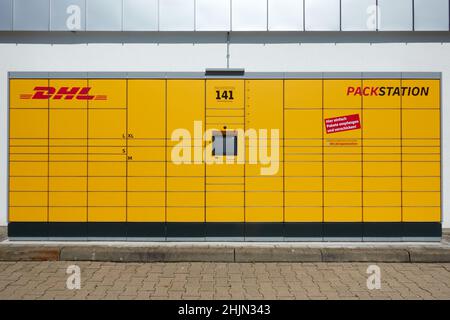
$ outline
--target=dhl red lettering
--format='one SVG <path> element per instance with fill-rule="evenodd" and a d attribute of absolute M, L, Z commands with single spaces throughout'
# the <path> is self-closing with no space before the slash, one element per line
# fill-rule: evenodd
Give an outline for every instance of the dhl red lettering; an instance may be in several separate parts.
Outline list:
<path fill-rule="evenodd" d="M 355 91 L 354 96 L 359 95 L 357 96 L 361 96 L 362 95 L 362 91 L 361 87 L 357 87 Z"/>
<path fill-rule="evenodd" d="M 56 89 L 52 87 L 41 87 L 39 86 L 34 88 L 34 91 L 38 91 L 33 95 L 32 99 L 50 99 L 54 93 L 55 93 Z"/>
<path fill-rule="evenodd" d="M 92 100 L 96 97 L 92 95 L 88 95 L 88 94 L 91 89 L 90 87 L 83 87 L 77 96 L 77 99 L 80 100 Z"/>
<path fill-rule="evenodd" d="M 69 91 L 69 87 L 61 87 L 53 98 L 54 99 L 58 100 L 63 98 L 63 96 L 65 100 L 72 100 L 78 92 L 80 89 L 80 87 L 72 87 Z"/>

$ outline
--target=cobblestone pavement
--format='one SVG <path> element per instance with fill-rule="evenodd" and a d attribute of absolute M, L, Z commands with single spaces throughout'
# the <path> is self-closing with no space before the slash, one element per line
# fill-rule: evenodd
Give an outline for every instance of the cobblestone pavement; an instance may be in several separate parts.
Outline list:
<path fill-rule="evenodd" d="M 184 263 L 146 263 L 54 262 L 0 262 L 0 299 L 184 299 L 414 299 L 450 299 L 450 264 L 377 264 L 381 270 L 381 290 L 368 290 L 366 283 L 368 275 L 366 271 L 370 264 L 364 263 Z M 81 272 L 81 290 L 66 289 L 67 276 L 66 271 L 71 264 L 79 265 Z"/>

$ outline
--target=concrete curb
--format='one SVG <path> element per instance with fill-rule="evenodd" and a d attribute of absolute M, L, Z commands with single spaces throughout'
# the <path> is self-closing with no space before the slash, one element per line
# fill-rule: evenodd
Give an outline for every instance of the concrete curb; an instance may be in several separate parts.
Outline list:
<path fill-rule="evenodd" d="M 131 246 L 109 245 L 54 245 L 0 244 L 0 261 L 91 261 L 114 262 L 250 262 L 344 262 L 375 262 L 398 263 L 450 263 L 450 246 L 422 247 L 312 247 L 245 246 L 238 247 L 218 246 L 201 246 L 189 247 L 175 246 L 171 247 L 165 246 Z"/>

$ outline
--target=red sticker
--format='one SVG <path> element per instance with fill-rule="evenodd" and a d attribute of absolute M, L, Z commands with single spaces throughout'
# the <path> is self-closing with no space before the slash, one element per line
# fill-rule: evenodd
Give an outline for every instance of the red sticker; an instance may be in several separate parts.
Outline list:
<path fill-rule="evenodd" d="M 351 115 L 331 118 L 325 119 L 325 123 L 326 129 L 327 134 L 340 132 L 354 130 L 359 129 L 361 128 L 360 123 L 360 119 L 359 114 L 353 114 Z"/>

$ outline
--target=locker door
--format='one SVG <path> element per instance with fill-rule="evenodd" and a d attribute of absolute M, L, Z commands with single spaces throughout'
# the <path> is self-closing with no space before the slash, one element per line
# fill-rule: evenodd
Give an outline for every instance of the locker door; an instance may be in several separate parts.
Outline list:
<path fill-rule="evenodd" d="M 87 87 L 87 80 L 61 79 L 56 80 L 50 79 L 50 86 L 67 93 L 59 98 L 50 100 L 50 122 L 49 183 L 49 222 L 87 222 L 87 111 L 87 101 L 78 99 L 69 93 L 76 93 Z"/>
<path fill-rule="evenodd" d="M 324 139 L 324 221 L 333 223 L 358 222 L 362 222 L 362 151 L 361 147 L 362 130 L 356 128 L 352 130 L 344 130 L 336 132 L 327 129 L 325 124 L 323 129 Z M 365 125 L 361 116 L 361 96 L 347 95 L 348 87 L 358 87 L 362 85 L 362 80 L 350 79 L 324 79 L 324 120 L 337 118 L 352 117 L 359 117 L 361 126 Z M 358 234 L 354 236 L 362 236 L 362 230 L 358 230 Z"/>
<path fill-rule="evenodd" d="M 245 213 L 246 229 L 246 236 L 282 236 L 283 208 L 283 155 L 282 151 L 283 131 L 283 80 L 246 80 L 246 124 L 246 132 L 252 131 L 246 137 L 245 191 L 245 199 L 246 209 Z"/>
<path fill-rule="evenodd" d="M 418 90 L 427 90 L 423 94 L 413 95 L 407 95 L 402 98 L 402 174 L 403 222 L 440 222 L 441 220 L 440 158 L 440 80 L 416 79 L 418 80 L 402 80 L 402 87 L 419 88 Z"/>
<path fill-rule="evenodd" d="M 47 79 L 10 79 L 9 142 L 10 147 L 9 152 L 10 165 L 9 180 L 9 222 L 48 222 L 48 91 L 49 84 Z M 37 230 L 38 236 L 47 236 L 47 229 Z M 37 91 L 42 93 L 36 97 Z"/>
<path fill-rule="evenodd" d="M 126 163 L 127 151 L 126 147 L 127 103 L 126 80 L 106 79 L 89 79 L 88 84 L 92 93 L 96 98 L 88 101 L 88 221 L 97 223 L 90 224 L 89 236 L 100 237 L 108 234 L 107 226 L 101 223 L 114 222 L 126 222 Z M 120 231 L 125 237 L 126 227 L 122 226 Z"/>
<path fill-rule="evenodd" d="M 165 206 L 166 200 L 165 178 L 166 138 L 165 118 L 166 80 L 128 80 L 128 148 L 127 205 L 128 237 L 164 237 L 165 229 L 164 225 L 166 212 Z"/>
<path fill-rule="evenodd" d="M 205 166 L 203 160 L 203 145 L 202 141 L 205 112 L 205 80 L 179 80 L 167 80 L 167 141 L 168 145 L 167 152 L 167 220 L 168 224 L 167 228 L 168 236 L 180 235 L 193 236 L 204 236 L 205 207 L 205 191 L 204 182 Z M 188 222 L 191 224 L 178 225 L 178 223 Z M 200 127 L 193 131 L 196 124 Z"/>
<path fill-rule="evenodd" d="M 363 96 L 363 204 L 363 222 L 401 222 L 401 106 L 401 97 L 389 95 Z M 363 80 L 363 87 L 399 87 L 401 84 L 400 80 L 394 79 Z M 399 236 L 399 234 L 387 234 L 383 236 Z"/>
<path fill-rule="evenodd" d="M 244 159 L 243 132 L 245 128 L 244 89 L 244 80 L 206 80 L 206 112 L 205 116 L 207 133 L 205 143 L 207 147 L 205 151 L 206 171 L 205 183 L 206 189 L 206 208 L 207 236 L 212 237 L 217 237 L 224 234 L 243 237 L 244 233 L 243 223 L 244 219 Z"/>
<path fill-rule="evenodd" d="M 322 176 L 323 172 L 322 139 L 322 121 L 323 117 L 322 102 L 322 79 L 318 80 L 285 80 L 284 131 L 284 138 L 285 144 L 284 151 L 285 179 L 284 183 L 285 193 L 285 222 L 323 222 L 323 187 Z M 291 226 L 291 230 L 287 236 L 300 237 L 305 235 Z M 309 236 L 321 236 L 321 231 L 308 233 Z M 289 224 L 294 226 L 297 224 Z"/>

